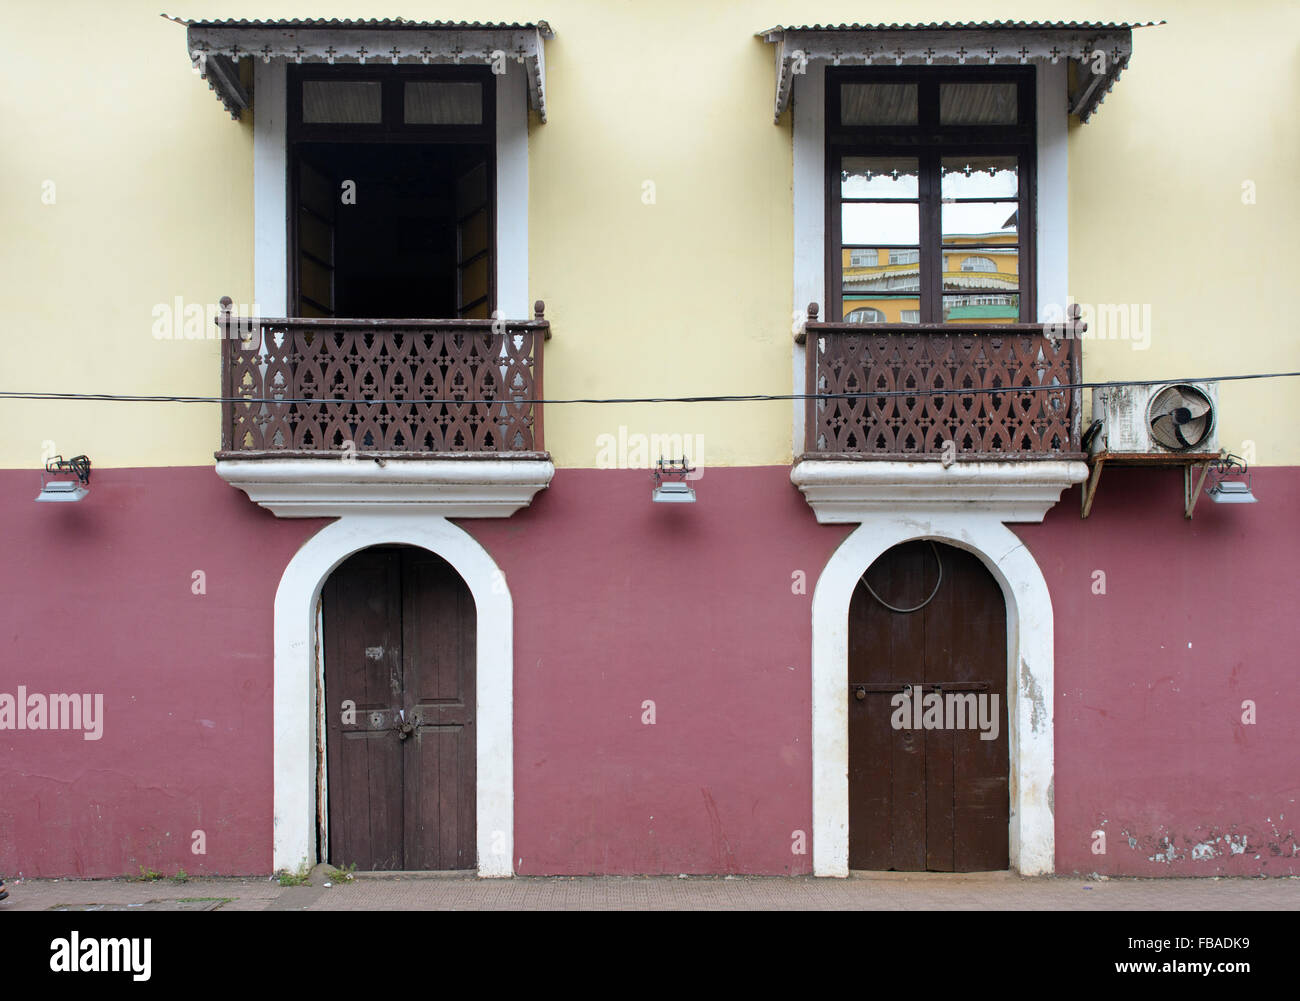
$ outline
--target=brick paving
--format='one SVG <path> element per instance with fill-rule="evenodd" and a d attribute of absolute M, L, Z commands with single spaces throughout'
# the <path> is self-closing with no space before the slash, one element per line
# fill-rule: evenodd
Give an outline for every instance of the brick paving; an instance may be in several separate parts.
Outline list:
<path fill-rule="evenodd" d="M 322 911 L 375 910 L 883 910 L 1300 910 L 1300 878 L 1088 879 L 1073 877 L 1022 877 L 1009 873 L 973 874 L 855 874 L 846 880 L 803 877 L 530 877 L 485 880 L 459 875 L 363 875 L 325 887 L 326 876 L 318 872 L 310 885 L 284 887 L 267 878 L 194 878 L 185 883 L 114 880 L 14 880 L 7 883 L 11 895 L 0 910 L 299 910 Z"/>

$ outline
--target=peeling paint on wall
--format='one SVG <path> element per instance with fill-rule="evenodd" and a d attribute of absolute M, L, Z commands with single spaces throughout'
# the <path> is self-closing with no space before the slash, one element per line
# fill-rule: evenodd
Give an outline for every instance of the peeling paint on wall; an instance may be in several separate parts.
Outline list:
<path fill-rule="evenodd" d="M 1269 835 L 1250 829 L 1243 831 L 1231 824 L 1225 831 L 1211 829 L 1203 834 L 1179 836 L 1167 831 L 1145 836 L 1132 833 L 1126 829 L 1121 831 L 1131 850 L 1145 854 L 1148 862 L 1170 865 L 1187 862 L 1205 862 L 1212 863 L 1238 856 L 1250 856 L 1255 860 L 1264 860 L 1266 856 L 1277 858 L 1293 858 L 1300 854 L 1300 845 L 1293 830 L 1282 832 L 1274 825 Z M 1188 875 L 1205 875 L 1203 871 L 1190 869 Z"/>
<path fill-rule="evenodd" d="M 1020 680 L 1022 693 L 1030 700 L 1031 706 L 1030 728 L 1033 733 L 1041 733 L 1047 718 L 1047 712 L 1042 692 L 1031 672 L 1026 661 L 1022 657 L 1020 667 Z"/>

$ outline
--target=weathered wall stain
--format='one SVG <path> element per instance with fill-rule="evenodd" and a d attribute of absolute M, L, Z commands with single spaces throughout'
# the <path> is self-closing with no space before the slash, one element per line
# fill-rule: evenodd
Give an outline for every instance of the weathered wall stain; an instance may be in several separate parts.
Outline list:
<path fill-rule="evenodd" d="M 1029 699 L 1031 706 L 1030 727 L 1032 732 L 1039 733 L 1045 725 L 1047 717 L 1047 712 L 1042 691 L 1029 669 L 1026 659 L 1022 658 L 1020 664 L 1020 684 L 1022 693 Z"/>
<path fill-rule="evenodd" d="M 709 790 L 702 787 L 701 790 L 710 827 L 712 858 L 715 872 L 735 873 L 739 872 L 734 855 L 728 842 L 716 804 Z"/>

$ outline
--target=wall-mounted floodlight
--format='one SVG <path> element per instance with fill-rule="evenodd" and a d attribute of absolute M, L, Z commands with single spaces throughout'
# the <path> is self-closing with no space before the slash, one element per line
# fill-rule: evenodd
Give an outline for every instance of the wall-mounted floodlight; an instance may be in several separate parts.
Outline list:
<path fill-rule="evenodd" d="M 652 501 L 656 503 L 694 503 L 696 499 L 694 490 L 685 481 L 686 475 L 694 471 L 688 466 L 686 458 L 666 461 L 660 457 L 653 477 L 655 484 L 652 494 Z"/>
<path fill-rule="evenodd" d="M 1212 463 L 1212 481 L 1207 491 L 1208 496 L 1216 503 L 1256 503 L 1258 499 L 1253 496 L 1250 487 L 1250 477 L 1245 461 L 1235 455 L 1227 454 Z"/>
<path fill-rule="evenodd" d="M 42 489 L 36 498 L 37 502 L 76 502 L 84 498 L 88 493 L 88 484 L 91 463 L 87 456 L 80 455 L 66 460 L 59 455 L 47 461 L 42 479 Z M 54 479 L 50 477 L 62 474 L 72 474 L 76 477 L 72 479 Z"/>

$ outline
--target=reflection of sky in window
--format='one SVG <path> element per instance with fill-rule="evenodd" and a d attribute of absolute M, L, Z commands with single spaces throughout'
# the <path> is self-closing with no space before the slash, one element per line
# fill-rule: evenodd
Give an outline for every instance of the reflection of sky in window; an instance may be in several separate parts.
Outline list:
<path fill-rule="evenodd" d="M 884 245 L 895 244 L 914 245 L 919 242 L 918 207 L 915 203 L 887 204 L 875 203 L 859 203 L 842 205 L 842 243 L 849 244 Z"/>
<path fill-rule="evenodd" d="M 1008 202 L 988 203 L 956 203 L 944 204 L 942 208 L 942 229 L 945 238 L 976 234 L 1002 233 L 1015 234 L 1015 227 L 1006 225 L 1016 212 L 1017 204 Z"/>
<path fill-rule="evenodd" d="M 848 198 L 916 198 L 918 194 L 917 175 L 900 174 L 897 179 L 888 174 L 873 174 L 870 179 L 858 173 L 850 173 L 842 185 L 842 196 Z"/>
<path fill-rule="evenodd" d="M 968 198 L 1016 197 L 1017 191 L 1017 177 L 1014 169 L 998 169 L 991 175 L 985 170 L 973 170 L 969 177 L 962 172 L 949 169 L 952 161 L 945 161 L 945 169 L 942 180 L 942 197 L 947 198 Z"/>
<path fill-rule="evenodd" d="M 918 197 L 917 161 L 906 157 L 845 157 L 842 162 L 842 198 L 900 199 L 897 204 L 845 203 L 842 207 L 842 242 L 847 245 L 859 244 L 868 246 L 913 245 L 919 243 L 918 209 L 915 202 L 901 201 Z M 1016 198 L 1018 188 L 1016 157 L 967 156 L 943 158 L 942 193 L 943 235 L 948 238 L 978 234 L 1016 234 L 1015 224 L 1007 225 L 1016 211 L 1016 202 L 954 203 L 948 199 L 979 198 Z"/>
<path fill-rule="evenodd" d="M 852 157 L 842 158 L 842 198 L 918 198 L 918 161 L 913 157 Z"/>

